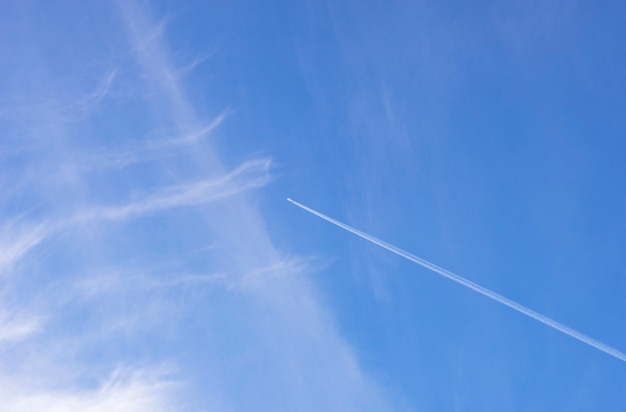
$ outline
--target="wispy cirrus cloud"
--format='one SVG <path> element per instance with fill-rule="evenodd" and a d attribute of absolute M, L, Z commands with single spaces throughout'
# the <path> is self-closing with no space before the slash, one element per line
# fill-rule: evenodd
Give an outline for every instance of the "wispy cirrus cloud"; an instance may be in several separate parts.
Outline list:
<path fill-rule="evenodd" d="M 135 144 L 130 147 L 113 151 L 108 150 L 104 150 L 100 153 L 94 154 L 83 154 L 76 158 L 76 162 L 79 166 L 83 170 L 122 169 L 132 165 L 154 161 L 168 157 L 179 155 L 179 150 L 197 143 L 211 135 L 224 121 L 233 111 L 229 109 L 225 109 L 207 124 L 194 129 L 185 133 L 174 134 L 170 137 L 148 139 L 146 143 Z"/>
<path fill-rule="evenodd" d="M 308 278 L 314 267 L 308 259 L 288 258 L 274 245 L 260 211 L 251 202 L 253 190 L 269 184 L 272 162 L 267 158 L 248 160 L 231 169 L 224 164 L 239 164 L 221 157 L 208 137 L 233 113 L 227 109 L 214 117 L 199 113 L 182 84 L 181 69 L 173 63 L 164 38 L 167 19 L 156 20 L 139 4 L 118 2 L 128 38 L 112 44 L 132 56 L 132 61 L 110 61 L 97 87 L 84 83 L 84 93 L 53 97 L 55 108 L 36 106 L 21 119 L 39 118 L 56 131 L 47 137 L 37 131 L 30 142 L 46 143 L 45 164 L 36 162 L 44 156 L 27 152 L 19 166 L 30 179 L 14 191 L 27 200 L 36 199 L 37 213 L 27 214 L 0 235 L 0 268 L 12 274 L 3 280 L 4 340 L 21 345 L 5 345 L 0 367 L 0 409 L 14 412 L 29 410 L 108 410 L 141 411 L 214 409 L 391 410 L 383 388 L 365 372 Z M 119 101 L 117 90 L 123 80 L 138 92 Z M 170 362 L 178 367 L 171 375 L 151 372 L 158 365 Z M 182 73 L 195 69 L 203 57 L 182 69 Z M 183 393 L 192 406 L 175 403 Z M 77 113 L 55 110 L 76 105 Z M 159 258 L 174 260 L 171 265 L 162 265 Z M 32 253 L 46 244 L 46 254 Z M 63 176 L 48 184 L 53 173 Z M 56 75 L 44 71 L 43 81 Z M 107 24 L 101 37 L 109 40 Z M 28 134 L 34 130 L 27 127 L 19 131 Z M 46 44 L 36 37 L 31 43 Z M 97 54 L 98 46 L 87 51 Z"/>
<path fill-rule="evenodd" d="M 75 93 L 63 90 L 68 86 L 60 84 L 53 87 L 49 86 L 50 90 L 40 91 L 33 95 L 22 95 L 12 96 L 8 92 L 6 97 L 0 100 L 0 119 L 10 132 L 6 139 L 0 147 L 0 154 L 9 155 L 50 148 L 52 139 L 45 137 L 81 120 L 91 115 L 98 110 L 103 101 L 110 95 L 114 88 L 115 81 L 119 74 L 119 67 L 107 71 L 98 79 L 94 81 L 95 85 L 90 85 L 91 90 Z M 6 141 L 14 141 L 9 145 Z M 62 91 L 54 90 L 59 87 Z"/>
<path fill-rule="evenodd" d="M 14 313 L 9 313 L 0 310 L 0 351 L 3 345 L 8 344 L 15 343 L 27 338 L 38 332 L 42 329 L 42 321 L 41 317 L 29 316 L 21 316 Z"/>
<path fill-rule="evenodd" d="M 213 310 L 227 314 L 226 322 L 233 327 L 216 337 L 219 344 L 229 348 L 226 354 L 218 350 L 205 355 L 215 367 L 206 384 L 197 386 L 219 391 L 233 409 L 260 409 L 341 410 L 349 409 L 368 410 L 388 410 L 391 404 L 384 394 L 384 389 L 362 370 L 350 346 L 339 334 L 328 311 L 317 298 L 315 290 L 307 279 L 311 267 L 296 259 L 286 260 L 272 242 L 259 212 L 242 197 L 231 197 L 222 207 L 212 211 L 205 219 L 215 231 L 217 242 L 225 252 L 220 260 L 228 267 L 238 273 L 245 273 L 239 287 L 225 293 Z M 195 124 L 197 116 L 192 103 L 186 98 L 178 78 L 166 75 L 174 71 L 163 43 L 154 42 L 152 48 L 146 48 L 136 57 L 147 73 L 160 73 L 164 82 L 155 85 L 171 109 L 172 120 L 179 125 Z M 122 7 L 129 33 L 136 42 L 141 42 L 144 33 L 151 33 L 150 16 L 125 2 Z M 217 168 L 221 168 L 219 157 L 208 147 L 204 147 L 196 153 L 196 162 L 210 162 Z M 213 322 L 208 319 L 202 326 L 212 337 L 214 328 L 220 329 L 221 321 Z M 242 365 L 236 370 L 230 367 L 231 363 Z M 207 385 L 215 380 L 221 384 Z"/>
<path fill-rule="evenodd" d="M 145 195 L 142 199 L 120 205 L 110 206 L 97 205 L 88 207 L 78 212 L 69 218 L 38 222 L 27 222 L 25 218 L 17 219 L 4 225 L 0 235 L 0 273 L 5 273 L 48 237 L 55 233 L 59 233 L 80 224 L 108 221 L 122 221 L 143 216 L 147 214 L 183 207 L 197 206 L 238 194 L 248 190 L 261 187 L 269 182 L 271 159 L 255 159 L 242 164 L 230 172 L 216 178 L 203 180 L 172 186 L 154 191 Z"/>
<path fill-rule="evenodd" d="M 134 291 L 175 288 L 178 287 L 198 287 L 203 285 L 207 285 L 211 286 L 216 285 L 221 287 L 227 284 L 229 275 L 224 273 L 208 274 L 178 274 L 159 277 L 141 272 L 132 272 L 118 270 L 111 273 L 90 276 L 89 278 L 79 280 L 74 286 L 78 294 L 84 297 L 90 298 L 96 295 L 105 295 L 118 293 L 123 290 L 126 291 Z"/>
<path fill-rule="evenodd" d="M 119 206 L 96 206 L 83 211 L 68 221 L 78 223 L 101 220 L 108 221 L 119 221 L 172 208 L 196 206 L 237 194 L 249 189 L 261 187 L 269 181 L 269 168 L 271 163 L 269 159 L 258 159 L 246 162 L 224 176 L 214 179 L 182 184 L 157 191 L 144 199 Z"/>
<path fill-rule="evenodd" d="M 114 68 L 104 75 L 104 76 L 96 87 L 91 92 L 77 100 L 65 106 L 61 106 L 60 110 L 64 113 L 83 114 L 81 113 L 90 110 L 95 110 L 100 103 L 107 97 L 118 74 L 119 68 Z M 70 119 L 69 115 L 67 118 Z"/>
<path fill-rule="evenodd" d="M 17 219 L 2 226 L 0 230 L 0 274 L 4 274 L 9 270 L 32 249 L 41 243 L 51 232 L 50 225 L 45 223 L 36 223 L 24 222 L 23 219 Z"/>
<path fill-rule="evenodd" d="M 194 57 L 189 63 L 185 64 L 176 71 L 181 75 L 185 75 L 193 72 L 196 68 L 204 63 L 212 57 L 216 52 L 216 48 L 211 48 L 206 51 Z"/>
<path fill-rule="evenodd" d="M 41 410 L 53 412 L 78 411 L 101 412 L 117 411 L 121 412 L 168 411 L 173 410 L 176 406 L 170 397 L 177 384 L 161 372 L 134 368 L 118 368 L 112 372 L 106 380 L 96 387 L 91 389 L 60 388 L 53 390 L 40 387 L 35 384 L 6 379 L 6 377 L 0 377 L 0 382 L 3 388 L 0 392 L 0 409 L 7 412 L 27 412 Z"/>

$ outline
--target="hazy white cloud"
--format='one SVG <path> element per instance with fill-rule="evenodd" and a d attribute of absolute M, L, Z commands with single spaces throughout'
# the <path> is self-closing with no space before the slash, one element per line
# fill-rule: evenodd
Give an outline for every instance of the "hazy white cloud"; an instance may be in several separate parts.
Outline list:
<path fill-rule="evenodd" d="M 132 144 L 128 147 L 111 150 L 104 150 L 94 153 L 78 153 L 73 161 L 80 170 L 89 171 L 108 169 L 115 169 L 120 170 L 132 165 L 151 162 L 179 155 L 181 150 L 199 142 L 211 135 L 231 114 L 233 110 L 225 109 L 207 124 L 182 133 L 161 133 L 172 135 L 167 137 L 156 137 L 148 139 L 144 142 Z"/>
<path fill-rule="evenodd" d="M 263 267 L 243 273 L 237 283 L 230 284 L 232 287 L 241 288 L 256 288 L 266 284 L 274 278 L 278 277 L 293 276 L 302 276 L 315 270 L 311 259 L 306 260 L 299 258 L 283 258 L 267 266 Z"/>
<path fill-rule="evenodd" d="M 67 219 L 36 223 L 28 223 L 24 217 L 7 223 L 0 230 L 0 274 L 6 273 L 32 250 L 48 237 L 55 233 L 61 232 L 78 224 L 82 225 L 90 222 L 109 221 L 122 221 L 143 216 L 148 214 L 181 207 L 197 206 L 238 194 L 244 191 L 260 187 L 266 184 L 270 178 L 269 170 L 271 165 L 270 159 L 256 159 L 244 163 L 230 172 L 216 178 L 181 184 L 156 191 L 147 195 L 143 199 L 116 206 L 92 206 Z"/>
<path fill-rule="evenodd" d="M 205 137 L 211 133 L 231 114 L 232 110 L 226 109 L 205 126 L 204 126 L 199 129 L 175 138 L 150 141 L 148 148 L 153 149 L 169 148 L 171 147 L 195 142 L 201 138 Z"/>
<path fill-rule="evenodd" d="M 119 206 L 96 206 L 82 212 L 70 220 L 77 223 L 98 220 L 119 221 L 172 208 L 201 205 L 208 202 L 235 195 L 249 189 L 261 187 L 269 181 L 269 168 L 271 163 L 269 159 L 259 159 L 246 162 L 224 176 L 214 179 L 182 184 L 164 189 L 150 195 L 142 200 Z"/>
<path fill-rule="evenodd" d="M 172 394 L 176 388 L 177 384 L 162 373 L 137 369 L 119 368 L 110 375 L 107 380 L 94 389 L 60 388 L 57 384 L 44 387 L 4 376 L 0 377 L 0 384 L 2 388 L 0 392 L 0 410 L 7 412 L 25 412 L 40 411 L 61 412 L 74 411 L 97 412 L 155 412 L 176 410 L 177 406 L 172 399 Z"/>
<path fill-rule="evenodd" d="M 3 345 L 17 342 L 27 338 L 41 330 L 42 326 L 42 318 L 32 316 L 28 317 L 8 313 L 0 310 L 0 350 Z"/>
<path fill-rule="evenodd" d="M 186 75 L 194 71 L 197 67 L 201 65 L 214 55 L 216 53 L 216 49 L 213 48 L 208 50 L 203 53 L 196 56 L 188 63 L 184 65 L 177 70 L 180 75 Z"/>
<path fill-rule="evenodd" d="M 218 336 L 211 332 L 216 325 L 208 319 L 203 327 L 225 347 L 229 348 L 227 353 L 216 352 L 203 354 L 213 367 L 209 381 L 196 385 L 211 392 L 218 391 L 234 409 L 296 410 L 386 410 L 391 408 L 382 388 L 361 369 L 350 346 L 340 335 L 330 313 L 322 304 L 307 277 L 309 273 L 307 265 L 296 259 L 285 259 L 270 239 L 262 217 L 244 198 L 234 196 L 204 216 L 214 232 L 221 251 L 220 259 L 231 273 L 241 273 L 240 277 L 209 310 L 217 311 L 223 318 L 216 323 L 226 322 L 231 326 Z M 162 43 L 154 41 L 150 47 L 138 48 L 137 60 L 149 78 L 163 79 L 160 83 L 152 84 L 167 103 L 172 121 L 182 128 L 197 124 L 197 116 L 192 103 L 185 96 L 178 77 L 171 75 L 175 70 Z M 153 32 L 150 16 L 130 3 L 120 2 L 128 31 L 134 44 L 146 44 L 145 38 Z M 220 160 L 207 146 L 196 152 L 195 163 L 210 163 L 216 169 L 221 169 Z"/>
<path fill-rule="evenodd" d="M 207 123 L 203 122 L 181 86 L 182 76 L 169 57 L 163 36 L 168 19 L 155 23 L 137 3 L 119 1 L 130 40 L 128 48 L 137 64 L 114 62 L 97 88 L 75 100 L 78 111 L 108 109 L 104 102 L 113 95 L 120 82 L 134 76 L 135 89 L 145 88 L 131 98 L 146 122 L 128 132 L 152 135 L 152 139 L 114 139 L 105 152 L 96 143 L 110 143 L 96 131 L 83 146 L 78 133 L 93 131 L 100 124 L 90 117 L 54 109 L 44 121 L 60 126 L 48 158 L 63 174 L 63 182 L 51 188 L 43 184 L 27 187 L 41 203 L 37 213 L 4 225 L 0 238 L 0 271 L 16 270 L 20 276 L 4 277 L 3 293 L 11 298 L 1 303 L 7 315 L 0 319 L 0 342 L 17 342 L 21 345 L 5 345 L 7 357 L 0 364 L 0 410 L 14 412 L 37 410 L 133 411 L 198 410 L 175 402 L 184 392 L 194 404 L 210 409 L 231 410 L 380 410 L 391 409 L 382 389 L 359 365 L 352 348 L 340 334 L 332 316 L 308 280 L 313 264 L 307 259 L 287 258 L 275 247 L 258 210 L 250 202 L 249 192 L 270 182 L 271 160 L 264 158 L 244 162 L 230 171 L 206 138 L 231 114 L 227 109 Z M 168 227 L 136 229 L 126 222 L 160 213 L 168 214 Z M 178 261 L 166 268 L 147 260 L 165 250 Z M 171 374 L 149 372 L 152 366 L 171 361 L 182 368 Z M 33 162 L 27 166 L 35 180 L 56 172 Z M 17 267 L 46 241 L 48 253 Z M 125 172 L 133 177 L 133 189 L 115 186 Z M 108 192 L 103 197 L 122 200 L 113 204 L 94 199 L 100 188 Z M 127 365 L 142 361 L 146 368 L 117 370 L 117 365 Z M 152 174 L 141 187 L 142 177 L 163 166 L 165 178 Z M 103 224 L 114 222 L 118 230 L 113 239 Z M 65 127 L 69 119 L 81 122 L 75 129 Z M 192 256 L 185 255 L 187 247 L 202 250 Z M 166 156 L 179 156 L 171 162 L 156 162 Z M 202 63 L 202 57 L 183 71 Z M 189 360 L 183 359 L 190 350 L 195 351 Z M 30 313 L 47 313 L 44 319 Z"/>
<path fill-rule="evenodd" d="M 75 113 L 79 111 L 91 110 L 95 108 L 107 97 L 116 78 L 119 70 L 117 67 L 108 72 L 93 91 L 73 102 L 72 102 L 60 110 L 66 113 Z"/>
<path fill-rule="evenodd" d="M 85 298 L 90 298 L 100 295 L 117 294 L 121 292 L 133 292 L 145 290 L 174 288 L 181 287 L 192 287 L 196 288 L 203 285 L 224 287 L 227 283 L 230 276 L 226 273 L 206 274 L 180 274 L 175 271 L 157 276 L 153 274 L 142 271 L 129 271 L 119 270 L 111 273 L 93 275 L 82 279 L 77 280 L 73 287 L 77 293 Z"/>
<path fill-rule="evenodd" d="M 42 89 L 35 96 L 23 96 L 15 97 L 7 93 L 6 97 L 0 100 L 0 126 L 8 127 L 11 131 L 0 147 L 0 154 L 9 155 L 45 149 L 49 149 L 54 141 L 50 136 L 83 119 L 96 112 L 103 101 L 111 94 L 116 79 L 119 73 L 119 67 L 108 71 L 97 81 L 95 86 L 87 87 L 81 93 L 73 93 L 67 90 L 68 86 L 63 84 L 54 84 Z M 12 140 L 14 144 L 7 144 Z"/>
<path fill-rule="evenodd" d="M 32 249 L 42 242 L 51 232 L 50 226 L 46 224 L 27 224 L 22 218 L 5 224 L 0 229 L 0 275 L 8 271 Z"/>

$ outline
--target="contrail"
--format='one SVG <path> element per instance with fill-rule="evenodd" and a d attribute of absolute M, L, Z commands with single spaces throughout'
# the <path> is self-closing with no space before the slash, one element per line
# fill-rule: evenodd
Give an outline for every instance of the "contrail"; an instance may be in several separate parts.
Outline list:
<path fill-rule="evenodd" d="M 626 362 L 626 354 L 601 342 L 552 319 L 503 296 L 462 277 L 401 249 L 327 216 L 293 200 L 287 197 L 288 201 L 306 211 L 375 244 L 438 274 L 485 296 L 559 331 L 620 360 Z"/>

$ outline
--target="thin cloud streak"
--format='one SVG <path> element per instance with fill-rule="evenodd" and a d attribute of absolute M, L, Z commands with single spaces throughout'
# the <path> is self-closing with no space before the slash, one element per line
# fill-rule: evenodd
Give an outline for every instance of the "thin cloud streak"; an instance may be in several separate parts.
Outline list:
<path fill-rule="evenodd" d="M 51 233 L 49 225 L 41 224 L 23 227 L 16 227 L 15 221 L 2 227 L 2 234 L 0 238 L 0 274 L 6 273 L 10 269 L 33 248 L 39 244 Z"/>
<path fill-rule="evenodd" d="M 226 273 L 204 274 L 180 274 L 157 277 L 141 273 L 125 271 L 118 271 L 117 273 L 90 276 L 83 280 L 77 282 L 73 287 L 80 296 L 90 298 L 99 295 L 113 294 L 122 291 L 126 292 L 130 291 L 178 288 L 191 287 L 199 287 L 205 285 L 225 285 L 229 277 Z"/>
<path fill-rule="evenodd" d="M 177 384 L 160 373 L 138 369 L 118 368 L 99 387 L 89 390 L 63 389 L 47 390 L 32 384 L 20 383 L 12 379 L 7 380 L 6 377 L 0 377 L 0 383 L 3 389 L 0 393 L 0 410 L 7 412 L 23 412 L 43 410 L 51 412 L 72 411 L 103 412 L 137 412 L 168 411 L 173 410 L 174 404 L 170 398 Z"/>
<path fill-rule="evenodd" d="M 89 171 L 91 170 L 114 169 L 120 170 L 136 164 L 145 163 L 159 159 L 174 156 L 180 152 L 171 149 L 181 149 L 199 142 L 205 139 L 210 135 L 232 114 L 233 110 L 226 108 L 206 125 L 176 136 L 150 140 L 146 143 L 138 145 L 134 145 L 123 150 L 111 153 L 107 151 L 93 155 L 81 156 L 74 161 L 80 169 Z"/>
<path fill-rule="evenodd" d="M 216 49 L 213 48 L 197 56 L 189 63 L 183 66 L 178 69 L 178 73 L 181 75 L 186 75 L 194 71 L 197 67 L 205 62 L 210 58 L 216 53 Z"/>
<path fill-rule="evenodd" d="M 96 220 L 113 221 L 120 221 L 141 215 L 179 207 L 196 206 L 237 194 L 248 189 L 257 188 L 266 184 L 269 179 L 269 168 L 271 163 L 268 158 L 246 162 L 231 172 L 217 179 L 201 181 L 196 183 L 179 185 L 162 190 L 144 200 L 119 206 L 95 207 L 82 213 L 69 221 L 73 223 L 79 223 Z"/>
<path fill-rule="evenodd" d="M 115 68 L 109 72 L 109 74 L 105 77 L 101 83 L 95 90 L 80 101 L 74 104 L 69 107 L 71 109 L 84 109 L 91 108 L 97 105 L 104 100 L 104 99 L 109 93 L 112 84 L 117 76 L 118 68 Z"/>
<path fill-rule="evenodd" d="M 172 139 L 158 140 L 151 142 L 148 148 L 153 149 L 158 149 L 185 144 L 192 143 L 206 136 L 215 130 L 232 112 L 232 110 L 228 108 L 224 110 L 207 125 L 196 131 Z"/>
<path fill-rule="evenodd" d="M 217 178 L 199 181 L 194 183 L 178 185 L 157 191 L 141 200 L 117 206 L 93 206 L 67 219 L 28 225 L 21 227 L 15 222 L 7 224 L 3 227 L 0 237 L 0 274 L 6 273 L 33 249 L 52 235 L 77 225 L 102 221 L 123 221 L 149 214 L 175 208 L 197 206 L 205 204 L 238 194 L 244 191 L 264 186 L 270 179 L 269 171 L 271 164 L 271 159 L 256 159 L 244 163 L 230 172 Z"/>
<path fill-rule="evenodd" d="M 150 139 L 145 143 L 129 145 L 124 149 L 113 151 L 105 149 L 91 153 L 77 153 L 72 160 L 72 164 L 76 165 L 80 170 L 89 171 L 108 169 L 121 170 L 133 165 L 145 163 L 179 154 L 181 149 L 203 141 L 209 136 L 235 111 L 228 106 L 206 124 L 195 129 L 178 133 L 172 132 L 163 134 L 171 136 L 154 139 Z M 12 156 L 39 151 L 50 147 L 44 143 L 12 147 L 0 147 L 0 156 Z M 90 105 L 96 100 L 102 100 L 105 92 L 101 91 L 100 94 L 85 98 L 84 103 L 91 101 Z M 64 122 L 63 118 L 59 123 Z M 171 149 L 179 149 L 175 151 Z"/>
<path fill-rule="evenodd" d="M 75 122 L 86 114 L 98 108 L 100 104 L 111 92 L 113 84 L 118 76 L 119 68 L 114 68 L 105 75 L 92 90 L 82 95 L 63 96 L 63 94 L 53 94 L 47 97 L 37 96 L 31 99 L 20 98 L 13 101 L 0 101 L 0 120 L 7 119 L 25 119 L 37 117 L 37 121 L 29 126 L 23 124 L 20 129 L 20 136 L 24 141 L 24 138 L 37 136 L 48 130 L 57 128 L 62 125 L 66 125 Z M 41 146 L 45 146 L 44 142 L 37 144 L 26 145 L 21 148 L 7 148 L 1 151 L 7 153 L 36 149 Z M 54 114 L 54 122 L 45 121 L 41 113 Z"/>
<path fill-rule="evenodd" d="M 287 198 L 288 201 L 302 209 L 364 239 L 402 257 L 472 290 L 500 303 L 514 310 L 540 322 L 550 327 L 620 360 L 626 362 L 626 354 L 580 332 L 505 297 L 436 265 L 383 241 L 327 216 L 289 198 Z"/>
<path fill-rule="evenodd" d="M 27 338 L 32 335 L 38 332 L 42 329 L 42 319 L 35 317 L 21 318 L 17 316 L 9 314 L 3 311 L 0 311 L 0 348 L 5 344 L 17 342 Z"/>

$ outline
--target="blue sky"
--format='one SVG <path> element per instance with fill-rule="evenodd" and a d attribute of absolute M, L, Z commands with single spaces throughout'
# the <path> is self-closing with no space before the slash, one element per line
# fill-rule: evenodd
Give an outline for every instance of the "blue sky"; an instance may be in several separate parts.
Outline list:
<path fill-rule="evenodd" d="M 285 201 L 290 197 L 482 285 L 622 351 L 626 350 L 626 226 L 625 101 L 626 8 L 618 2 L 405 2 L 162 1 L 62 2 L 6 1 L 0 7 L 0 409 L 4 411 L 229 411 L 252 410 L 554 411 L 620 410 L 625 403 L 626 364 L 309 215 Z"/>

